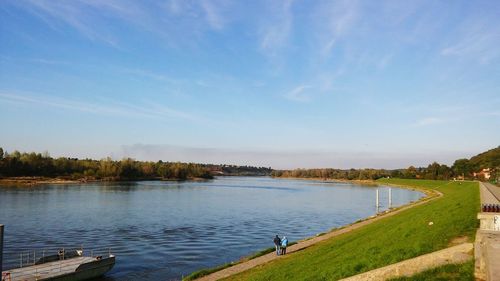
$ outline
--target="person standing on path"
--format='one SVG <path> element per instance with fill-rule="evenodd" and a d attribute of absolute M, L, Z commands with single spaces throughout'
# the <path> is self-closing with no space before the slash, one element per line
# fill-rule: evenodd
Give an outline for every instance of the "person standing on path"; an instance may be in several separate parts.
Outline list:
<path fill-rule="evenodd" d="M 281 241 L 281 254 L 284 255 L 286 254 L 286 248 L 288 244 L 288 239 L 286 237 L 285 235 Z"/>
<path fill-rule="evenodd" d="M 276 255 L 279 256 L 280 254 L 280 250 L 281 240 L 278 235 L 276 235 L 273 241 L 274 241 L 275 246 L 276 250 Z"/>

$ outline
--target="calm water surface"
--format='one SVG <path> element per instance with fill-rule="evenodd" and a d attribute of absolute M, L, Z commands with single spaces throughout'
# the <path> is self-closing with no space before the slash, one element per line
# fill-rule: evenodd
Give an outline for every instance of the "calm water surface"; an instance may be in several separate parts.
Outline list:
<path fill-rule="evenodd" d="M 345 183 L 279 179 L 263 177 L 222 177 L 213 180 L 200 182 L 158 182 L 102 183 L 75 185 L 47 185 L 34 188 L 0 187 L 0 224 L 6 224 L 5 232 L 4 268 L 16 267 L 20 264 L 19 252 L 36 249 L 56 249 L 60 247 L 78 247 L 82 244 L 84 249 L 104 249 L 110 247 L 117 258 L 116 266 L 102 280 L 177 280 L 195 270 L 237 260 L 256 251 L 273 246 L 272 241 L 275 234 L 286 235 L 290 241 L 306 238 L 375 214 L 375 188 Z M 424 195 L 414 191 L 392 188 L 393 205 L 398 206 L 418 199 Z M 379 187 L 380 192 L 381 210 L 387 209 L 389 187 Z"/>

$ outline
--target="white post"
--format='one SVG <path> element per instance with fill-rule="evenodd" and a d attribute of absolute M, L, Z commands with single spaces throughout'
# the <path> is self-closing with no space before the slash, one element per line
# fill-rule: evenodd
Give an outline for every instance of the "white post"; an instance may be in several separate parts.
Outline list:
<path fill-rule="evenodd" d="M 393 207 L 392 206 L 392 188 L 389 188 L 389 208 Z"/>
<path fill-rule="evenodd" d="M 380 212 L 379 211 L 379 190 L 377 187 L 376 192 L 376 213 Z"/>

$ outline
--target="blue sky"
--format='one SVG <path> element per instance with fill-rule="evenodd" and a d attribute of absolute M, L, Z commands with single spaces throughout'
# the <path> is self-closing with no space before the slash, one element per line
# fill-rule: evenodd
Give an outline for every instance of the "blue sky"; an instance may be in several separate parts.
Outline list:
<path fill-rule="evenodd" d="M 6 151 L 49 151 L 53 156 L 134 158 L 142 160 L 186 161 L 259 165 L 277 168 L 316 167 L 356 168 L 369 167 L 393 168 L 427 164 L 433 161 L 451 164 L 454 159 L 471 156 L 500 145 L 500 2 L 496 1 L 200 1 L 136 1 L 116 0 L 62 1 L 52 0 L 28 1 L 0 1 L 0 144 Z"/>

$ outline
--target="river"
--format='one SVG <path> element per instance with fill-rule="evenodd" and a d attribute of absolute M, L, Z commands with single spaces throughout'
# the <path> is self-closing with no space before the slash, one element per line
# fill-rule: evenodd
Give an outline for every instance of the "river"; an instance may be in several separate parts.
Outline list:
<path fill-rule="evenodd" d="M 213 180 L 174 182 L 152 181 L 58 185 L 46 185 L 34 187 L 0 187 L 0 224 L 5 224 L 4 253 L 4 270 L 20 264 L 20 252 L 31 252 L 35 249 L 79 248 L 83 246 L 84 250 L 110 249 L 117 258 L 115 267 L 102 280 L 177 280 L 195 270 L 234 261 L 252 253 L 272 246 L 273 235 L 287 236 L 290 241 L 296 241 L 374 215 L 376 211 L 375 204 L 376 188 L 357 184 L 258 177 L 220 177 Z M 392 204 L 398 206 L 417 200 L 424 195 L 419 192 L 396 188 L 392 188 Z M 388 187 L 379 186 L 381 210 L 388 209 Z"/>

